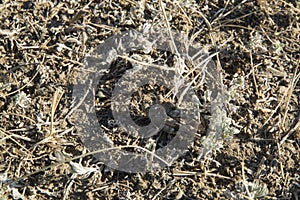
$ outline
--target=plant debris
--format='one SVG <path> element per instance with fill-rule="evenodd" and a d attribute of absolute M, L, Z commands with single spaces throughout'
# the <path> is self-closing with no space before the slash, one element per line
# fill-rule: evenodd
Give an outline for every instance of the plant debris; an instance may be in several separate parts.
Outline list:
<path fill-rule="evenodd" d="M 2 0 L 0 4 L 0 178 L 0 199 L 229 199 L 298 199 L 300 195 L 300 67 L 300 4 L 295 0 L 286 0 L 270 1 L 262 0 L 206 1 L 202 0 L 162 1 L 113 0 L 91 1 L 14 1 Z M 72 96 L 72 88 L 75 80 L 85 65 L 85 58 L 106 39 L 123 31 L 134 29 L 144 29 L 151 25 L 170 28 L 184 33 L 197 42 L 208 52 L 215 55 L 213 59 L 222 72 L 222 80 L 227 93 L 226 106 L 226 122 L 221 140 L 203 137 L 209 123 L 208 113 L 204 110 L 201 114 L 201 123 L 194 142 L 187 152 L 170 166 L 158 171 L 131 174 L 111 169 L 93 157 L 82 143 L 75 126 L 73 111 L 77 106 Z M 108 108 L 110 104 L 110 93 L 114 82 L 120 74 L 112 73 L 114 69 L 123 73 L 129 69 L 125 59 L 121 59 L 111 66 L 111 73 L 100 83 L 95 101 L 98 107 L 99 122 L 115 144 L 142 144 L 144 148 L 152 150 L 154 140 L 159 141 L 159 148 L 167 144 L 176 133 L 178 124 L 174 108 L 172 118 L 160 137 L 145 141 L 128 137 L 124 131 L 117 129 Z M 151 104 L 155 103 L 154 97 L 167 93 L 166 89 L 158 86 L 148 85 L 136 92 L 132 98 L 131 107 L 132 117 L 141 124 L 148 123 L 147 113 Z M 147 53 L 131 55 L 130 59 L 156 59 L 164 53 L 148 49 Z M 197 93 L 201 101 L 205 101 L 209 92 L 202 88 L 198 88 Z M 204 144 L 212 150 L 203 157 L 200 151 Z M 173 106 L 172 99 L 167 97 L 168 105 Z"/>

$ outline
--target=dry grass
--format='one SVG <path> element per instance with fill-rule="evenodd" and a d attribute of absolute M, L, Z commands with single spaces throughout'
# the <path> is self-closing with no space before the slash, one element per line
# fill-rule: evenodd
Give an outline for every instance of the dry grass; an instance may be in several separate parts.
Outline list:
<path fill-rule="evenodd" d="M 1 1 L 0 6 L 0 177 L 0 199 L 162 199 L 299 199 L 300 193 L 299 171 L 300 165 L 299 125 L 300 113 L 299 51 L 300 47 L 300 4 L 294 0 L 266 1 L 262 0 L 224 1 L 161 1 L 156 2 L 127 0 L 117 1 L 106 1 L 74 2 L 57 2 Z M 85 65 L 85 56 L 89 54 L 105 39 L 122 31 L 142 28 L 146 23 L 181 31 L 191 39 L 201 44 L 206 52 L 210 53 L 222 73 L 223 89 L 227 94 L 226 107 L 228 123 L 227 132 L 219 143 L 211 143 L 216 149 L 205 156 L 201 158 L 201 148 L 206 144 L 203 137 L 208 126 L 209 113 L 201 112 L 201 123 L 193 145 L 187 153 L 170 166 L 158 171 L 144 173 L 130 174 L 109 169 L 93 156 L 95 152 L 89 152 L 83 145 L 77 133 L 73 112 L 82 102 L 77 103 L 71 96 L 72 84 Z M 144 146 L 139 146 L 122 132 L 109 124 L 109 92 L 116 77 L 112 74 L 100 84 L 104 97 L 97 99 L 101 113 L 99 122 L 111 139 L 118 144 L 126 144 L 116 148 L 129 148 L 143 150 L 155 157 L 154 153 Z M 186 77 L 190 76 L 195 82 L 189 86 L 194 89 L 200 100 L 205 100 L 205 92 L 197 80 L 197 68 L 192 68 Z M 121 63 L 111 67 L 119 70 L 124 66 L 123 62 L 127 61 L 134 62 L 131 56 L 124 56 Z M 144 114 L 137 102 L 141 99 L 137 98 L 132 100 L 138 114 Z M 159 55 L 154 51 L 156 58 L 165 58 Z M 233 136 L 231 130 L 240 130 Z M 187 70 L 185 66 L 177 71 Z M 98 151 L 106 151 L 115 149 L 102 149 Z M 145 61 L 136 61 L 146 65 Z"/>

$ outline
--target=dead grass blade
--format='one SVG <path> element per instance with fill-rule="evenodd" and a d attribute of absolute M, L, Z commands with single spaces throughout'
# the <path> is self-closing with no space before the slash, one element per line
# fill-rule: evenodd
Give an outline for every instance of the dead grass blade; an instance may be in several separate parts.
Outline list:
<path fill-rule="evenodd" d="M 178 170 L 174 171 L 172 175 L 177 176 L 192 176 L 199 175 L 210 176 L 219 178 L 228 180 L 232 180 L 232 178 L 218 174 L 213 173 L 209 172 L 201 172 L 185 171 Z"/>
<path fill-rule="evenodd" d="M 293 77 L 289 86 L 287 95 L 285 103 L 285 110 L 282 121 L 281 126 L 284 131 L 285 127 L 285 122 L 287 115 L 288 110 L 289 112 L 289 106 L 291 97 L 297 83 L 299 79 L 300 75 L 300 72 L 298 75 L 297 73 L 299 65 L 299 59 L 296 67 L 294 71 Z"/>
<path fill-rule="evenodd" d="M 283 143 L 294 133 L 298 130 L 299 132 L 300 124 L 300 117 L 298 117 L 298 121 L 294 127 L 288 131 L 288 132 L 282 139 L 279 144 L 281 147 Z"/>
<path fill-rule="evenodd" d="M 24 146 L 14 139 L 14 137 L 17 138 L 27 141 L 31 141 L 31 139 L 26 137 L 20 136 L 16 134 L 9 134 L 5 132 L 5 131 L 0 128 L 0 134 L 4 136 L 5 137 L 1 137 L 0 142 L 0 144 L 7 139 L 10 139 L 11 140 L 23 149 L 28 153 L 30 153 L 30 151 Z"/>
<path fill-rule="evenodd" d="M 54 121 L 54 115 L 58 105 L 64 93 L 62 90 L 59 89 L 55 91 L 53 98 L 51 110 L 51 116 L 50 131 L 50 136 L 52 136 L 54 131 L 53 123 Z"/>
<path fill-rule="evenodd" d="M 36 72 L 35 73 L 29 81 L 18 89 L 13 91 L 9 93 L 4 95 L 4 97 L 6 97 L 16 93 L 20 91 L 26 87 L 27 87 L 27 85 L 33 81 L 35 79 L 39 72 L 39 67 L 38 65 Z"/>

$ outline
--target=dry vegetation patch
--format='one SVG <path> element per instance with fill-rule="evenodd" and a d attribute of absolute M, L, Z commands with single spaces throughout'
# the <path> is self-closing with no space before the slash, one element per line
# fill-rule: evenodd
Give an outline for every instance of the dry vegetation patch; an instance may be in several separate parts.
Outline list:
<path fill-rule="evenodd" d="M 5 1 L 0 1 L 0 181 L 0 199 L 258 199 L 299 199 L 300 193 L 300 70 L 300 3 L 295 0 L 267 1 L 263 0 L 211 1 L 202 0 L 162 1 L 137 1 L 133 0 L 109 1 L 53 1 Z M 227 117 L 230 121 L 221 141 L 216 144 L 202 138 L 209 123 L 207 118 L 203 118 L 194 142 L 187 153 L 169 167 L 153 172 L 131 174 L 110 169 L 94 158 L 84 146 L 78 135 L 72 114 L 76 104 L 72 96 L 72 89 L 74 81 L 86 63 L 85 57 L 107 38 L 130 29 L 142 29 L 147 24 L 166 27 L 167 21 L 171 29 L 183 32 L 202 45 L 205 50 L 211 54 L 217 53 L 213 59 L 222 72 L 222 79 L 228 97 L 226 104 Z M 96 99 L 99 121 L 111 139 L 118 144 L 139 144 L 147 146 L 146 142 L 141 140 L 135 141 L 117 128 L 111 119 L 110 102 L 110 94 L 114 81 L 120 74 L 112 73 L 100 82 Z M 153 95 L 158 96 L 167 92 L 163 87 L 146 86 L 136 93 L 132 99 L 132 117 L 140 123 L 147 121 L 148 104 L 153 103 Z M 120 71 L 122 73 L 129 68 L 124 59 L 112 66 L 111 72 Z M 161 133 L 159 141 L 162 146 L 173 138 L 173 133 Z M 204 157 L 200 157 L 200 148 L 204 145 L 212 145 L 212 151 Z M 176 132 L 175 116 L 169 124 L 169 129 Z M 196 89 L 198 96 L 203 98 L 205 92 L 202 88 Z M 161 52 L 153 52 L 153 55 L 142 55 L 148 57 L 159 57 Z M 232 130 L 238 130 L 238 134 L 233 134 Z"/>

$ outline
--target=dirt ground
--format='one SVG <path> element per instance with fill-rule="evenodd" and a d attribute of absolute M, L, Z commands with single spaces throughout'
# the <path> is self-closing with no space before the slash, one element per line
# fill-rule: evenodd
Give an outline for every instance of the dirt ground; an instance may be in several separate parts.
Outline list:
<path fill-rule="evenodd" d="M 210 0 L 200 0 L 156 1 L 117 0 L 51 2 L 45 1 L 0 1 L 0 178 L 0 199 L 190 199 L 300 199 L 300 31 L 300 2 L 296 0 Z M 70 113 L 76 106 L 72 97 L 74 81 L 85 64 L 85 57 L 107 38 L 126 30 L 139 29 L 146 24 L 160 24 L 185 33 L 196 41 L 211 54 L 218 53 L 212 58 L 221 70 L 223 83 L 230 97 L 226 103 L 226 115 L 230 121 L 228 134 L 215 143 L 211 140 L 211 151 L 205 156 L 201 158 L 199 150 L 204 144 L 205 129 L 209 122 L 205 120 L 199 129 L 194 142 L 187 152 L 171 165 L 160 170 L 141 173 L 128 173 L 111 169 L 90 154 L 78 135 L 74 116 Z M 98 113 L 99 121 L 116 144 L 130 143 L 126 134 L 109 126 L 111 115 L 106 103 L 110 96 L 96 98 L 99 108 Z M 140 110 L 147 101 L 143 98 L 153 93 L 147 88 L 143 88 L 144 95 L 133 97 L 135 119 L 148 120 Z M 112 89 L 117 74 L 113 74 L 99 84 Z M 124 72 L 124 65 L 121 61 L 113 66 L 118 72 L 117 77 Z M 152 86 L 152 91 L 164 93 L 164 89 Z M 200 88 L 197 95 L 201 96 Z"/>

